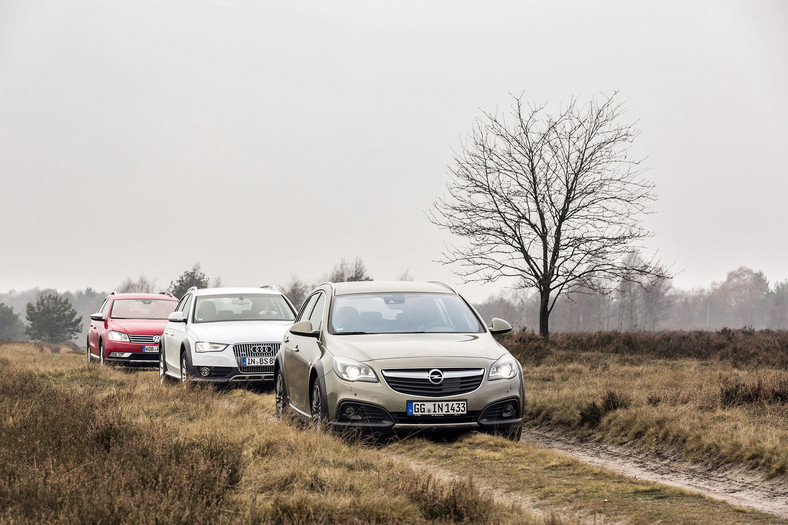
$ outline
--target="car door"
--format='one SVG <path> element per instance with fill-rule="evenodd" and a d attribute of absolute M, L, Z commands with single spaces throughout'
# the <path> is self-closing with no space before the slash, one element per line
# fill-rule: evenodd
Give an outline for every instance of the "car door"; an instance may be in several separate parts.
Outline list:
<path fill-rule="evenodd" d="M 288 397 L 291 403 L 296 405 L 295 401 L 297 394 L 294 387 L 296 382 L 293 372 L 297 366 L 294 362 L 295 348 L 300 342 L 301 338 L 292 333 L 288 330 L 285 334 L 281 349 L 283 356 L 283 370 Z M 318 294 L 314 293 L 305 300 L 301 309 L 297 315 L 294 322 L 297 323 L 304 320 L 308 320 L 311 313 L 318 298 Z"/>
<path fill-rule="evenodd" d="M 88 336 L 88 343 L 90 348 L 90 352 L 94 355 L 99 355 L 99 338 L 103 331 L 105 326 L 107 313 L 109 302 L 109 298 L 106 298 L 97 312 L 103 315 L 105 320 L 95 320 L 91 319 Z"/>
<path fill-rule="evenodd" d="M 193 299 L 193 294 L 188 294 L 182 298 L 175 311 L 182 313 L 187 320 L 186 322 L 169 322 L 165 330 L 165 359 L 167 364 L 167 368 L 171 371 L 180 370 L 180 348 L 187 335 L 187 326 L 190 309 Z"/>
<path fill-rule="evenodd" d="M 291 369 L 294 395 L 293 404 L 298 408 L 306 413 L 310 413 L 309 399 L 310 395 L 309 377 L 313 363 L 319 359 L 322 353 L 320 337 L 314 337 L 289 334 L 292 346 Z M 308 318 L 312 325 L 313 330 L 320 331 L 322 327 L 322 322 L 326 299 L 326 294 L 321 291 L 315 294 L 314 306 L 311 311 Z"/>

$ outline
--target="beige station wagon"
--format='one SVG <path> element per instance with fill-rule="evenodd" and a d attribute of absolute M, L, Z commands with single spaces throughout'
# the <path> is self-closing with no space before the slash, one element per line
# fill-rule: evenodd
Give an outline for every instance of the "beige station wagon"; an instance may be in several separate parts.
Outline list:
<path fill-rule="evenodd" d="M 504 434 L 519 440 L 522 428 L 524 385 L 521 365 L 491 334 L 508 332 L 512 327 L 505 321 L 493 318 L 491 327 L 486 327 L 477 312 L 450 286 L 436 282 L 365 282 L 323 283 L 309 295 L 290 329 L 286 332 L 275 363 L 275 384 L 277 417 L 289 412 L 319 427 L 358 428 L 385 431 L 432 429 L 457 431 L 479 429 Z"/>

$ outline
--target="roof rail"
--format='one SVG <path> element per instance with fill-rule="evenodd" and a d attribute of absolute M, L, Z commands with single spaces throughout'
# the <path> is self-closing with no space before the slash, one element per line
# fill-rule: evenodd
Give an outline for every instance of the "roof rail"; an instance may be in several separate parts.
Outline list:
<path fill-rule="evenodd" d="M 279 289 L 275 286 L 267 284 L 260 286 L 261 289 L 268 289 L 277 292 L 279 292 Z"/>
<path fill-rule="evenodd" d="M 186 293 L 190 293 L 191 292 L 196 291 L 198 290 L 197 286 L 193 286 L 188 289 L 187 289 Z"/>
<path fill-rule="evenodd" d="M 317 288 L 324 285 L 328 285 L 331 291 L 331 297 L 335 296 L 335 283 L 330 281 L 325 281 L 321 283 L 320 283 L 315 286 L 315 288 Z"/>
<path fill-rule="evenodd" d="M 458 294 L 457 290 L 455 288 L 448 284 L 444 282 L 440 281 L 427 281 L 430 283 L 442 286 L 446 288 L 456 294 Z"/>
<path fill-rule="evenodd" d="M 173 297 L 174 299 L 174 295 L 171 292 L 167 291 L 162 291 L 158 293 L 162 295 L 168 295 L 166 296 Z"/>

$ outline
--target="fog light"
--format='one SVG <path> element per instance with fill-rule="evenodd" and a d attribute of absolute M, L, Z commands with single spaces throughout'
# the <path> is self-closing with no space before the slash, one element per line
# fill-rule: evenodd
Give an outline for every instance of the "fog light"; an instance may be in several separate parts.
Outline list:
<path fill-rule="evenodd" d="M 206 377 L 210 375 L 210 369 L 207 367 L 203 367 L 200 369 L 200 373 L 202 377 Z"/>
<path fill-rule="evenodd" d="M 110 352 L 108 357 L 121 358 L 126 358 L 132 355 L 128 352 Z"/>
<path fill-rule="evenodd" d="M 356 408 L 352 406 L 347 406 L 344 411 L 345 415 L 347 417 L 352 419 L 356 414 Z"/>
<path fill-rule="evenodd" d="M 509 419 L 514 417 L 515 415 L 515 411 L 516 409 L 515 404 L 510 402 L 505 404 L 502 411 L 502 417 L 505 419 Z"/>

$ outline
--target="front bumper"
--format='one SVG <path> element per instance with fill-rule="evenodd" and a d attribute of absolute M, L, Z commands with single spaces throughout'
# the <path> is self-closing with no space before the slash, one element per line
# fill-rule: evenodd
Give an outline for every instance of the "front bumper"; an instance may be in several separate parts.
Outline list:
<path fill-rule="evenodd" d="M 460 430 L 487 429 L 506 429 L 522 423 L 523 414 L 523 386 L 521 373 L 509 380 L 488 381 L 486 377 L 477 389 L 469 393 L 437 398 L 404 394 L 394 391 L 382 380 L 378 383 L 348 382 L 339 378 L 331 371 L 325 376 L 329 417 L 333 425 L 340 428 L 365 428 L 381 430 L 408 430 L 431 429 Z M 407 415 L 407 401 L 438 401 L 442 402 L 465 401 L 468 407 L 465 415 Z M 347 407 L 353 407 L 355 414 L 348 416 Z"/>
<path fill-rule="evenodd" d="M 158 345 L 131 343 L 115 341 L 106 341 L 104 362 L 144 366 L 158 366 L 159 358 Z M 156 345 L 157 351 L 153 352 L 151 351 L 146 352 L 142 350 Z"/>
<path fill-rule="evenodd" d="M 492 403 L 480 411 L 470 411 L 460 416 L 426 416 L 416 417 L 403 413 L 392 413 L 382 407 L 358 402 L 343 402 L 338 407 L 338 420 L 331 423 L 338 428 L 361 428 L 375 430 L 417 430 L 428 429 L 461 430 L 486 429 L 493 430 L 505 430 L 521 423 L 523 418 L 519 416 L 521 405 L 519 398 L 510 398 Z M 353 412 L 350 417 L 347 412 Z"/>
<path fill-rule="evenodd" d="M 192 352 L 192 366 L 190 372 L 192 380 L 196 381 L 216 383 L 241 382 L 274 382 L 274 371 L 273 358 L 275 349 L 259 356 L 271 357 L 272 361 L 270 365 L 243 366 L 243 357 L 234 355 L 234 344 L 230 346 L 221 352 L 208 352 L 202 353 Z M 271 343 L 260 343 L 261 346 Z"/>
<path fill-rule="evenodd" d="M 274 382 L 273 365 L 270 372 L 248 372 L 242 371 L 239 367 L 225 366 L 210 366 L 204 365 L 200 366 L 194 365 L 189 371 L 192 381 L 215 383 L 244 382 L 262 382 L 267 381 Z"/>

